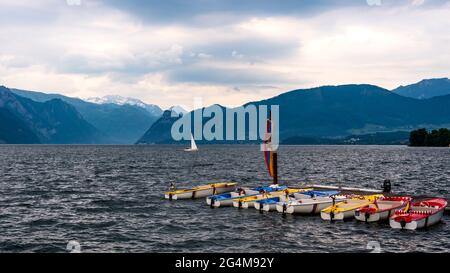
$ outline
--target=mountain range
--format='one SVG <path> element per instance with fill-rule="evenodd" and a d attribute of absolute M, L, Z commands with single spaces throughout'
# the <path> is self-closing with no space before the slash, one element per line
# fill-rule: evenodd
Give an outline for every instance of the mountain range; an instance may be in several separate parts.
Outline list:
<path fill-rule="evenodd" d="M 69 97 L 57 94 L 50 94 L 39 92 L 11 89 L 11 91 L 20 96 L 39 102 L 46 102 L 53 99 L 59 99 L 71 105 L 83 116 L 85 120 L 91 124 L 105 135 L 103 142 L 115 144 L 129 144 L 133 143 L 142 136 L 145 132 L 161 115 L 162 111 L 158 106 L 150 105 L 138 105 L 126 103 L 114 103 L 110 101 L 100 102 L 95 103 L 76 98 Z"/>
<path fill-rule="evenodd" d="M 408 131 L 421 127 L 430 128 L 450 126 L 450 79 L 429 79 L 407 86 L 402 86 L 391 91 L 377 86 L 365 84 L 357 85 L 324 86 L 315 88 L 294 90 L 269 99 L 246 103 L 245 105 L 280 105 L 280 135 L 282 143 L 375 143 L 380 141 L 384 143 L 404 143 Z M 148 104 L 136 99 L 117 96 L 108 96 L 84 100 L 61 95 L 0 87 L 0 143 L 34 143 L 69 144 L 82 143 L 133 144 L 173 143 L 170 133 L 172 125 L 180 115 L 193 115 L 192 111 L 188 112 L 177 106 L 164 111 L 156 105 Z"/>
<path fill-rule="evenodd" d="M 45 102 L 38 102 L 16 95 L 7 88 L 0 86 L 0 143 L 17 144 L 27 143 L 32 144 L 87 144 L 102 143 L 105 138 L 103 134 L 85 120 L 77 111 L 73 106 L 57 98 L 49 100 Z"/>
<path fill-rule="evenodd" d="M 359 135 L 383 132 L 409 131 L 416 128 L 423 127 L 429 128 L 450 126 L 450 95 L 439 96 L 426 99 L 413 98 L 400 95 L 395 91 L 391 91 L 372 85 L 363 84 L 358 85 L 324 86 L 316 88 L 294 90 L 266 100 L 252 102 L 245 105 L 280 105 L 280 141 L 297 137 L 320 138 L 344 138 L 350 135 Z M 138 144 L 161 143 L 172 143 L 171 139 L 167 137 L 175 118 L 163 117 L 156 121 L 153 125 L 138 142 Z M 450 87 L 446 93 L 450 94 Z M 187 114 L 193 115 L 193 111 Z"/>
<path fill-rule="evenodd" d="M 392 91 L 400 95 L 420 99 L 425 99 L 440 96 L 446 95 L 450 94 L 450 79 L 446 78 L 439 78 L 437 79 L 433 79 L 423 80 L 415 84 L 410 85 L 406 86 L 401 86 L 393 90 Z"/>

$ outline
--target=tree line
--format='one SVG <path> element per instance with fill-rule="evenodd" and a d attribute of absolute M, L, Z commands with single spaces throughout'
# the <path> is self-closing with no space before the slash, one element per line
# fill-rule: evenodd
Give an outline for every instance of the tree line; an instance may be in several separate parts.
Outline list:
<path fill-rule="evenodd" d="M 410 146 L 419 147 L 423 146 L 436 147 L 450 147 L 450 130 L 445 128 L 437 129 L 430 131 L 424 128 L 415 130 L 410 133 Z"/>

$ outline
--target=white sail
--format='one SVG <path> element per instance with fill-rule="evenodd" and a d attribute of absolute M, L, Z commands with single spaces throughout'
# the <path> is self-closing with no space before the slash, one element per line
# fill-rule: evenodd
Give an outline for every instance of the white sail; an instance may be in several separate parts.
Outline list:
<path fill-rule="evenodd" d="M 191 150 L 196 151 L 198 150 L 198 148 L 195 141 L 194 137 L 191 135 Z"/>
<path fill-rule="evenodd" d="M 191 135 L 191 146 L 190 148 L 186 148 L 185 151 L 198 151 L 198 147 L 197 146 L 194 138 L 192 134 Z"/>

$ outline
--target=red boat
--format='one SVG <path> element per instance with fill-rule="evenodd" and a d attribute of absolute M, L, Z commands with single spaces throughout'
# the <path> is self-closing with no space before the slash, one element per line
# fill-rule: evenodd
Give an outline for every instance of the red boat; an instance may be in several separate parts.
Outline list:
<path fill-rule="evenodd" d="M 397 229 L 404 229 L 413 230 L 428 227 L 437 223 L 441 220 L 447 205 L 447 200 L 440 198 L 429 199 L 415 202 L 409 207 L 408 205 L 404 210 L 400 210 L 396 211 L 394 215 L 390 219 L 390 227 Z"/>
<path fill-rule="evenodd" d="M 382 198 L 371 204 L 365 207 L 359 209 L 355 211 L 355 218 L 360 221 L 371 222 L 381 221 L 388 220 L 396 211 L 405 207 L 412 200 L 410 197 L 402 196 L 392 196 L 390 197 L 386 197 Z"/>

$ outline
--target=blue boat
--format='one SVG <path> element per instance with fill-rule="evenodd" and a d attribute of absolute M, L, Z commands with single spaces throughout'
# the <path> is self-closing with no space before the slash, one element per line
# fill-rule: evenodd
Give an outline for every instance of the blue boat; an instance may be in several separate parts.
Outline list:
<path fill-rule="evenodd" d="M 287 188 L 287 186 L 280 186 L 276 187 L 270 186 L 265 187 L 259 187 L 251 189 L 239 188 L 236 191 L 217 195 L 209 196 L 206 198 L 206 202 L 209 206 L 214 207 L 219 207 L 232 206 L 235 199 L 259 195 L 260 194 L 270 192 L 283 190 Z"/>
<path fill-rule="evenodd" d="M 277 197 L 273 197 L 275 198 L 271 198 L 263 200 L 256 201 L 254 205 L 255 209 L 259 210 L 260 211 L 276 211 L 277 209 L 277 204 L 283 201 L 286 201 L 284 197 L 282 201 L 281 199 L 283 198 Z M 295 193 L 290 196 L 293 199 L 316 198 L 314 197 L 326 197 L 336 195 L 340 193 L 339 191 L 305 191 L 307 192 Z"/>
<path fill-rule="evenodd" d="M 272 198 L 261 200 L 256 201 L 254 204 L 255 209 L 259 210 L 260 211 L 272 211 L 276 210 L 276 206 L 279 201 L 280 203 L 280 197 L 274 197 Z"/>
<path fill-rule="evenodd" d="M 337 195 L 341 192 L 339 191 L 335 191 L 332 190 L 328 191 L 311 191 L 299 193 L 295 193 L 294 196 L 295 199 L 309 198 L 320 197 L 325 197 L 330 196 Z"/>

